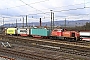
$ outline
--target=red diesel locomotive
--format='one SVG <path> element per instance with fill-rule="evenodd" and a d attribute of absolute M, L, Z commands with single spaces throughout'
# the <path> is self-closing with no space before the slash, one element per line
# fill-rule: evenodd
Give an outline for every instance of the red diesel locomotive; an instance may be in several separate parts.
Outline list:
<path fill-rule="evenodd" d="M 64 29 L 55 29 L 53 30 L 52 30 L 50 38 L 53 39 L 58 39 L 71 40 L 76 40 L 74 41 L 80 40 L 80 35 L 78 31 L 67 31 Z"/>

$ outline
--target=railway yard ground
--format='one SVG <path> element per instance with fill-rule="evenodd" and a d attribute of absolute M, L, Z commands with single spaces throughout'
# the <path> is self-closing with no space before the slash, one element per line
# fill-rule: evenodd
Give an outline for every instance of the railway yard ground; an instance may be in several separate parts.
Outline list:
<path fill-rule="evenodd" d="M 6 56 L 12 58 L 14 58 L 16 60 L 90 60 L 90 42 L 82 42 L 84 41 L 74 42 L 63 41 L 55 40 L 43 39 L 39 39 L 35 38 L 35 39 L 27 37 L 22 37 L 12 36 L 8 36 L 0 35 L 0 43 L 9 42 L 11 46 L 10 48 L 4 47 L 2 47 L 1 43 L 0 46 L 0 55 L 2 56 Z"/>

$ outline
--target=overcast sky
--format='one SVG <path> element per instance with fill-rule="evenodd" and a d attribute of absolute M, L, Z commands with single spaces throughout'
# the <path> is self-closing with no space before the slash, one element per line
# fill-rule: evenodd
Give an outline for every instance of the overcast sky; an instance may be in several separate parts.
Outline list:
<path fill-rule="evenodd" d="M 90 0 L 1 0 L 0 3 L 0 23 L 1 21 L 0 25 L 4 24 L 2 22 L 4 18 L 6 24 L 7 23 L 16 23 L 15 20 L 16 22 L 16 18 L 20 24 L 22 21 L 22 17 L 26 18 L 25 17 L 26 14 L 28 16 L 28 20 L 29 24 L 31 22 L 35 22 L 37 21 L 38 23 L 39 19 L 39 18 L 43 18 L 42 19 L 43 22 L 47 22 L 50 21 L 50 15 L 51 11 L 49 10 L 53 10 L 55 18 L 55 20 L 64 20 L 66 18 L 68 20 L 76 20 L 89 19 L 90 21 Z"/>

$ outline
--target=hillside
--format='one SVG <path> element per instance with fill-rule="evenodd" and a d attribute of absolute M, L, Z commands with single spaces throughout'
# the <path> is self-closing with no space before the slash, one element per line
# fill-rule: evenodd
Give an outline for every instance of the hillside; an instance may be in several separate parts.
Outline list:
<path fill-rule="evenodd" d="M 67 20 L 66 22 L 66 26 L 72 27 L 77 26 L 82 26 L 86 24 L 86 22 L 90 22 L 90 20 L 83 20 L 71 21 Z M 65 21 L 56 21 L 54 22 L 55 26 L 65 26 Z M 31 22 L 33 23 L 28 23 L 28 26 L 39 26 L 39 22 Z M 16 24 L 4 24 L 5 27 L 16 27 Z M 45 25 L 50 26 L 50 22 L 42 22 L 42 26 L 47 26 Z M 23 26 L 23 24 L 21 23 L 17 23 L 18 28 L 19 27 Z M 26 26 L 25 22 L 24 25 L 25 26 Z"/>

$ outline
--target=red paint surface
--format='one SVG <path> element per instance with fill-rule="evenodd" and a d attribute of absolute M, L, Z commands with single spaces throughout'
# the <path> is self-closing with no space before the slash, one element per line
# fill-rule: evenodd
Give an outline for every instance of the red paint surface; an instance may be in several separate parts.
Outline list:
<path fill-rule="evenodd" d="M 22 36 L 28 36 L 28 34 L 19 34 Z"/>

